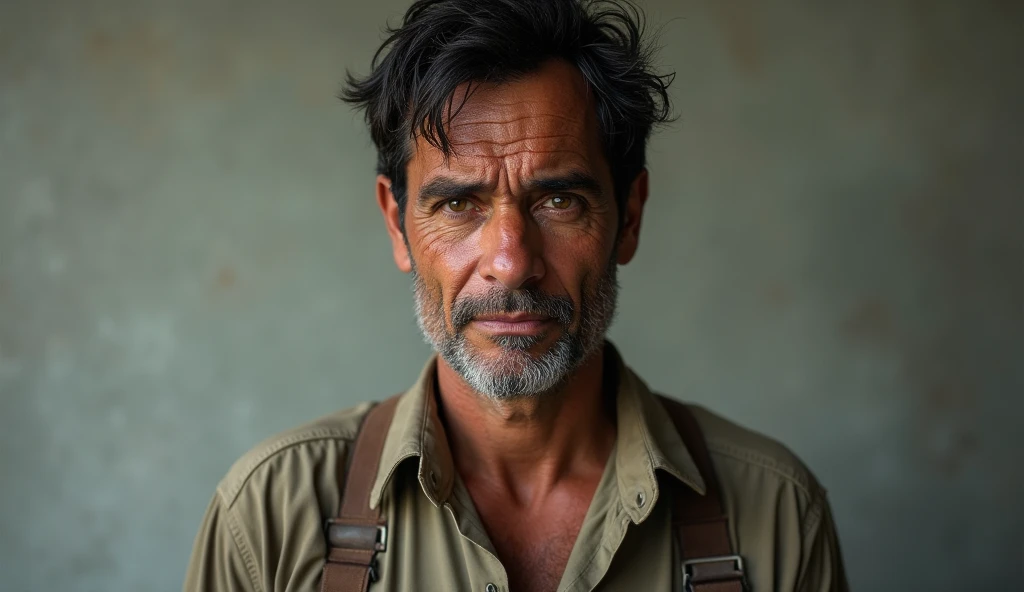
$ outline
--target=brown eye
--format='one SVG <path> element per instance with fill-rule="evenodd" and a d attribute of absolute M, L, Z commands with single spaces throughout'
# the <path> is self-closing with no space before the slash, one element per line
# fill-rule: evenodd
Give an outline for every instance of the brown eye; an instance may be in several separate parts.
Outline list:
<path fill-rule="evenodd" d="M 463 212 L 468 208 L 469 204 L 468 200 L 464 199 L 454 199 L 448 201 L 446 205 L 449 210 L 455 212 Z"/>
<path fill-rule="evenodd" d="M 562 210 L 570 208 L 573 204 L 572 197 L 568 196 L 555 196 L 548 200 L 549 207 L 556 209 Z"/>

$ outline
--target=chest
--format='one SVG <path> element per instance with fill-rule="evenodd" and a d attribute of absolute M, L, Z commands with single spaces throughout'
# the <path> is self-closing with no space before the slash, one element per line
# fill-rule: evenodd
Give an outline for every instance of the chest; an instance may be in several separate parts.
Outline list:
<path fill-rule="evenodd" d="M 548 503 L 532 508 L 519 508 L 513 501 L 496 496 L 474 495 L 474 502 L 482 523 L 508 575 L 510 589 L 517 592 L 553 592 L 557 589 L 581 531 L 597 483 L 582 483 L 552 497 Z"/>
<path fill-rule="evenodd" d="M 560 513 L 554 511 L 532 516 L 517 516 L 511 512 L 482 518 L 493 545 L 506 570 L 509 580 L 510 589 L 519 592 L 554 592 L 557 588 L 573 550 L 585 516 L 586 508 L 581 511 L 573 508 Z"/>
<path fill-rule="evenodd" d="M 565 592 L 671 592 L 677 567 L 673 561 L 673 550 L 669 517 L 657 511 L 641 524 L 633 524 L 613 503 L 606 506 L 599 502 L 588 517 L 588 507 L 545 516 L 537 522 L 500 507 L 497 513 L 475 504 L 464 488 L 458 486 L 446 503 L 434 507 L 414 481 L 407 485 L 399 480 L 397 495 L 384 506 L 390 529 L 387 552 L 379 554 L 381 580 L 370 586 L 370 592 L 411 592 L 425 590 L 454 590 L 472 592 L 486 592 L 489 583 L 502 592 L 556 591 L 560 582 L 565 582 Z M 319 568 L 319 563 L 311 559 L 309 564 Z"/>

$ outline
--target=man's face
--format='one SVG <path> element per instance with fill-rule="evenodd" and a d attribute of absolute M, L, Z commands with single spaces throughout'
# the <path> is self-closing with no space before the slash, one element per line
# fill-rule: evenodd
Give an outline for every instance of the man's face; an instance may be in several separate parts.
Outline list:
<path fill-rule="evenodd" d="M 646 186 L 645 172 L 634 184 L 621 234 L 610 172 L 603 153 L 593 106 L 581 74 L 565 62 L 554 61 L 517 81 L 479 86 L 446 130 L 455 152 L 446 162 L 441 151 L 418 138 L 407 168 L 408 194 L 404 238 L 398 225 L 396 208 L 385 177 L 378 178 L 378 198 L 387 220 L 399 267 L 414 274 L 417 318 L 425 336 L 445 361 L 476 391 L 500 399 L 537 395 L 553 390 L 601 345 L 613 315 L 616 297 L 616 265 L 632 258 Z"/>

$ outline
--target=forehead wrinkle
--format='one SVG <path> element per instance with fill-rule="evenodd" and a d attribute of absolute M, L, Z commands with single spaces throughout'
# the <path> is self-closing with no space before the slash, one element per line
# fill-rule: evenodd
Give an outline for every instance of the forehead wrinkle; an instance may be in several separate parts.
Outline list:
<path fill-rule="evenodd" d="M 587 170 L 591 164 L 590 159 L 584 151 L 561 148 L 546 150 L 522 148 L 499 154 L 454 154 L 447 164 L 439 162 L 429 169 L 424 182 L 429 182 L 432 174 L 439 170 L 448 171 L 461 180 L 472 181 L 478 180 L 491 187 L 495 187 L 499 178 L 514 171 L 517 178 L 521 177 L 532 180 L 535 172 L 543 175 L 556 175 L 563 171 Z M 521 174 L 525 171 L 529 172 L 525 175 Z"/>
<path fill-rule="evenodd" d="M 584 153 L 588 151 L 585 140 L 587 135 L 581 127 L 553 126 L 533 126 L 533 129 L 515 129 L 495 124 L 467 125 L 456 133 L 449 135 L 453 150 L 468 149 L 475 154 L 479 152 L 486 154 L 508 154 L 523 151 L 549 152 L 563 150 Z"/>
<path fill-rule="evenodd" d="M 586 148 L 579 143 L 574 146 L 541 146 L 533 145 L 528 138 L 506 142 L 483 140 L 467 143 L 453 145 L 453 153 L 452 160 L 456 161 L 462 158 L 474 158 L 497 159 L 515 157 L 531 154 L 544 155 L 563 153 L 572 154 L 586 159 Z"/>
<path fill-rule="evenodd" d="M 580 143 L 578 139 L 570 134 L 554 134 L 550 135 L 541 135 L 512 139 L 508 141 L 504 141 L 489 139 L 483 139 L 467 141 L 458 141 L 452 142 L 453 146 L 484 144 L 493 144 L 508 145 L 536 140 L 545 140 L 552 139 L 567 138 L 576 143 Z"/>
<path fill-rule="evenodd" d="M 583 121 L 572 120 L 575 125 L 550 125 L 555 122 L 570 121 L 568 117 L 549 118 L 548 125 L 530 126 L 524 122 L 535 121 L 535 117 L 518 117 L 520 124 L 512 128 L 523 128 L 532 127 L 533 129 L 509 129 L 510 126 L 494 123 L 485 124 L 464 122 L 457 125 L 448 135 L 453 154 L 449 160 L 456 161 L 466 157 L 475 158 L 499 158 L 519 155 L 524 153 L 547 154 L 566 152 L 579 156 L 589 163 L 593 156 L 591 147 L 585 142 L 590 134 Z"/>
<path fill-rule="evenodd" d="M 454 122 L 450 127 L 449 135 L 453 142 L 465 141 L 472 141 L 480 137 L 504 136 L 521 137 L 548 137 L 586 135 L 587 128 L 586 121 L 571 117 L 536 116 L 528 115 L 506 120 L 487 120 Z"/>
<path fill-rule="evenodd" d="M 481 193 L 520 193 L 519 189 L 540 178 L 563 175 L 570 171 L 592 171 L 599 164 L 593 161 L 596 156 L 581 139 L 568 135 L 558 135 L 571 140 L 566 142 L 538 141 L 530 143 L 530 138 L 518 138 L 509 142 L 483 140 L 453 146 L 453 155 L 445 162 L 436 152 L 429 151 L 421 156 L 426 156 L 423 185 L 440 176 L 448 176 L 461 182 L 480 184 Z"/>
<path fill-rule="evenodd" d="M 449 137 L 452 143 L 466 143 L 494 138 L 539 139 L 554 139 L 560 137 L 578 138 L 587 136 L 589 119 L 576 113 L 543 113 L 529 112 L 523 113 L 522 105 L 497 110 L 485 105 L 480 107 L 478 117 L 468 114 L 461 114 L 449 124 Z M 551 109 L 549 105 L 542 106 Z"/>
<path fill-rule="evenodd" d="M 421 163 L 424 183 L 443 175 L 489 186 L 491 193 L 517 193 L 538 178 L 563 175 L 573 169 L 588 170 L 603 178 L 603 154 L 591 92 L 579 72 L 569 64 L 554 63 L 543 67 L 537 74 L 499 83 L 481 84 L 447 123 L 445 132 L 453 152 L 446 158 L 419 138 L 416 142 L 415 159 Z"/>
<path fill-rule="evenodd" d="M 546 119 L 552 119 L 579 124 L 584 122 L 577 116 L 574 115 L 570 116 L 551 113 L 547 114 L 530 114 L 504 119 L 486 119 L 463 121 L 466 117 L 460 114 L 450 125 L 452 130 L 464 127 L 470 127 L 480 125 L 507 125 L 511 123 L 517 123 L 525 121 L 534 121 Z"/>

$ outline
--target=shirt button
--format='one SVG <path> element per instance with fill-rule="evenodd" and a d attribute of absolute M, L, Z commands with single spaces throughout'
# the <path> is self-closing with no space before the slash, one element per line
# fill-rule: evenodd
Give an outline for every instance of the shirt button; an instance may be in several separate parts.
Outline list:
<path fill-rule="evenodd" d="M 637 493 L 636 499 L 636 503 L 637 507 L 642 508 L 645 504 L 645 496 L 643 491 L 641 491 Z"/>
<path fill-rule="evenodd" d="M 429 476 L 430 481 L 432 485 L 436 488 L 438 484 L 438 480 L 437 475 L 435 471 L 430 471 Z"/>
<path fill-rule="evenodd" d="M 497 592 L 497 587 L 492 583 L 488 583 L 485 587 L 485 592 Z"/>

